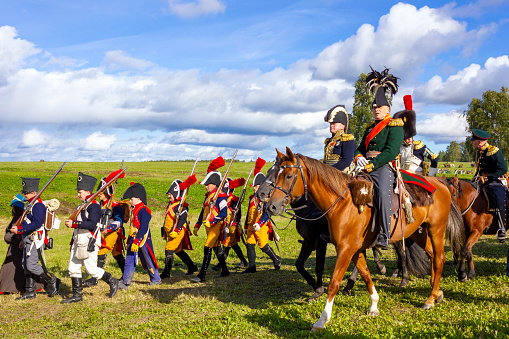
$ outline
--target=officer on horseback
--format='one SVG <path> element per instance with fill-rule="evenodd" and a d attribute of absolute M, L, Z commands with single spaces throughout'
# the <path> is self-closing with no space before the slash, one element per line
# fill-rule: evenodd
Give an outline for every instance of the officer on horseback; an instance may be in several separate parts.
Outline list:
<path fill-rule="evenodd" d="M 347 172 L 351 169 L 352 171 L 351 165 L 356 147 L 354 137 L 351 133 L 348 114 L 344 105 L 336 105 L 328 111 L 324 118 L 324 121 L 330 123 L 330 129 L 331 137 L 325 139 L 324 154 L 324 158 L 323 162 L 328 164 L 342 171 Z"/>
<path fill-rule="evenodd" d="M 504 242 L 507 237 L 506 230 L 506 196 L 507 188 L 502 183 L 500 179 L 507 173 L 508 169 L 506 162 L 502 153 L 497 146 L 489 145 L 488 140 L 491 136 L 488 132 L 480 129 L 473 129 L 472 136 L 470 140 L 472 145 L 476 151 L 475 156 L 476 171 L 473 180 L 477 180 L 485 187 L 489 197 L 490 204 L 494 202 L 496 216 L 498 219 L 499 228 L 497 232 L 497 237 L 500 242 Z"/>
<path fill-rule="evenodd" d="M 390 105 L 384 93 L 387 87 L 393 96 L 397 91 L 397 78 L 389 74 L 386 68 L 382 73 L 373 70 L 366 78 L 366 87 L 376 95 L 372 104 L 374 117 L 374 121 L 367 126 L 361 142 L 355 151 L 354 158 L 358 170 L 364 170 L 370 174 L 373 180 L 374 202 L 378 214 L 379 232 L 375 246 L 388 250 L 391 224 L 391 196 L 396 173 L 390 164 L 397 158 L 403 139 L 403 121 L 399 119 L 392 119 L 390 115 Z"/>

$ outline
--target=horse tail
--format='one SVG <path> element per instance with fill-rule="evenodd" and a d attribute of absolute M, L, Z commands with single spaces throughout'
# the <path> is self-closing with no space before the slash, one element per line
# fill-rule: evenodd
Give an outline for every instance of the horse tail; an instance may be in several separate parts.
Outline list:
<path fill-rule="evenodd" d="M 417 277 L 422 277 L 431 273 L 431 262 L 429 257 L 425 250 L 418 245 L 410 238 L 406 238 L 405 243 L 406 263 L 408 272 L 413 275 Z"/>
<path fill-rule="evenodd" d="M 446 238 L 450 244 L 454 256 L 455 262 L 461 257 L 461 252 L 466 240 L 465 228 L 463 221 L 463 217 L 459 208 L 456 202 L 451 201 L 451 207 L 448 218 L 447 222 L 446 231 Z"/>

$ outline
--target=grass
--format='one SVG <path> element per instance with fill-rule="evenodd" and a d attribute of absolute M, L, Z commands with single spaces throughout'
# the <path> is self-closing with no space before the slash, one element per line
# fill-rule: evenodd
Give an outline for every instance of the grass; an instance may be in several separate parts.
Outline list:
<path fill-rule="evenodd" d="M 413 278 L 406 290 L 398 288 L 399 280 L 389 277 L 396 265 L 393 251 L 384 252 L 383 261 L 388 269 L 387 276 L 372 274 L 380 299 L 379 307 L 381 315 L 375 318 L 368 317 L 369 297 L 364 284 L 360 280 L 354 288 L 354 297 L 336 296 L 331 322 L 323 332 L 314 335 L 309 331 L 322 312 L 327 297 L 323 296 L 317 301 L 308 305 L 307 300 L 313 292 L 293 266 L 299 253 L 298 235 L 292 222 L 286 229 L 278 231 L 281 237 L 280 247 L 283 263 L 281 271 L 274 271 L 269 258 L 257 248 L 257 274 L 241 275 L 232 268 L 239 262 L 233 251 L 227 261 L 233 275 L 223 279 L 216 278 L 217 273 L 209 270 L 206 284 L 191 284 L 183 266 L 174 267 L 171 278 L 156 286 L 148 286 L 148 276 L 139 265 L 129 290 L 120 292 L 112 299 L 107 298 L 108 288 L 104 281 L 95 287 L 84 289 L 84 302 L 68 305 L 59 302 L 70 294 L 70 280 L 67 270 L 71 232 L 66 227 L 50 232 L 55 248 L 46 252 L 48 268 L 63 280 L 57 297 L 48 298 L 45 292 L 38 293 L 36 300 L 15 301 L 16 295 L 1 295 L 0 334 L 2 338 L 28 337 L 33 338 L 65 337 L 164 338 L 335 338 L 339 337 L 362 338 L 504 338 L 509 336 L 509 288 L 505 270 L 507 244 L 499 244 L 493 236 L 483 236 L 474 247 L 474 258 L 476 266 L 476 279 L 465 283 L 458 283 L 450 251 L 445 252 L 447 261 L 441 284 L 445 297 L 444 302 L 428 312 L 420 308 L 430 293 L 429 277 Z M 156 256 L 160 264 L 164 261 L 164 242 L 159 235 L 159 228 L 162 224 L 166 198 L 164 194 L 174 178 L 186 179 L 193 162 L 149 162 L 145 163 L 129 163 L 128 177 L 119 183 L 119 192 L 123 192 L 131 181 L 142 182 L 147 188 L 150 208 L 154 211 L 151 226 Z M 78 203 L 74 189 L 78 170 L 100 177 L 117 168 L 119 163 L 69 163 L 45 193 L 42 199 L 59 198 L 63 208 L 57 212 L 64 220 Z M 20 191 L 21 183 L 20 176 L 41 177 L 41 186 L 61 164 L 47 163 L 0 163 L 0 179 L 2 184 L 0 218 L 3 225 L 9 222 L 9 205 L 12 195 Z M 194 185 L 190 195 L 191 222 L 196 222 L 205 189 L 200 185 Z M 200 230 L 199 237 L 191 237 L 195 250 L 187 252 L 199 266 L 203 255 L 204 230 Z M 328 245 L 324 282 L 328 283 L 334 267 L 335 250 Z M 237 162 L 232 167 L 232 177 L 246 176 L 254 164 Z M 106 269 L 117 277 L 121 276 L 114 259 L 108 254 Z M 198 180 L 203 179 L 208 163 L 200 162 L 197 169 Z M 0 245 L 0 258 L 4 258 L 7 247 L 3 241 Z M 311 257 L 305 266 L 313 272 L 315 259 Z M 280 218 L 275 220 L 282 229 L 289 221 Z M 368 255 L 370 271 L 376 272 L 372 258 Z"/>

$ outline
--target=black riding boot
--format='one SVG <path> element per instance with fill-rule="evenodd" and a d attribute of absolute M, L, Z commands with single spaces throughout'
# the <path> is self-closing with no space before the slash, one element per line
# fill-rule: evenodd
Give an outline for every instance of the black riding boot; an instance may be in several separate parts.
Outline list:
<path fill-rule="evenodd" d="M 49 298 L 54 296 L 58 293 L 58 289 L 60 284 L 60 279 L 56 278 L 54 274 L 50 273 L 46 274 L 47 273 L 44 273 L 39 276 L 41 280 L 45 282 L 45 289 L 48 294 Z"/>
<path fill-rule="evenodd" d="M 115 278 L 109 273 L 105 271 L 101 279 L 101 280 L 105 281 L 110 287 L 109 298 L 113 298 L 113 296 L 115 296 L 118 290 L 119 281 Z"/>
<path fill-rule="evenodd" d="M 268 255 L 272 260 L 274 265 L 275 270 L 279 270 L 281 267 L 281 259 L 280 257 L 276 255 L 272 248 L 267 244 L 262 248 L 262 251 Z"/>
<path fill-rule="evenodd" d="M 237 256 L 241 262 L 237 265 L 236 269 L 247 268 L 248 266 L 247 260 L 246 259 L 242 251 L 242 250 L 238 244 L 238 243 L 231 247 L 235 252 Z"/>
<path fill-rule="evenodd" d="M 119 267 L 121 269 L 122 275 L 124 272 L 125 260 L 125 256 L 124 258 L 123 254 L 118 254 L 120 255 L 114 256 L 114 258 L 117 262 Z"/>
<path fill-rule="evenodd" d="M 503 208 L 499 209 L 496 210 L 499 228 L 497 232 L 497 238 L 502 244 L 507 239 L 506 226 L 506 216 L 505 201 L 504 204 Z"/>
<path fill-rule="evenodd" d="M 177 253 L 176 254 L 188 268 L 186 275 L 190 275 L 197 271 L 199 269 L 198 268 L 194 263 L 187 253 L 183 250 L 182 250 Z"/>
<path fill-rule="evenodd" d="M 18 300 L 34 299 L 36 298 L 36 294 L 35 281 L 32 274 L 30 272 L 29 274 L 25 274 L 25 291 L 22 296 L 21 296 L 15 299 Z"/>
<path fill-rule="evenodd" d="M 256 271 L 256 255 L 255 244 L 248 244 L 250 243 L 246 244 L 247 254 L 248 259 L 249 263 L 249 267 L 241 273 L 255 273 Z"/>
<path fill-rule="evenodd" d="M 215 248 L 215 252 L 217 257 L 219 261 L 219 264 L 221 268 L 221 272 L 219 276 L 218 275 L 219 278 L 224 277 L 226 277 L 230 275 L 230 273 L 227 266 L 226 261 L 227 254 L 224 252 L 221 246 L 219 246 Z"/>
<path fill-rule="evenodd" d="M 204 255 L 203 262 L 198 275 L 192 279 L 191 280 L 191 281 L 196 282 L 205 282 L 206 272 L 210 263 L 212 255 L 212 248 L 204 246 Z"/>
<path fill-rule="evenodd" d="M 212 267 L 212 270 L 216 271 L 220 271 L 221 269 L 221 265 L 222 264 L 218 263 L 216 265 Z M 230 249 L 230 247 L 226 247 L 223 250 L 224 255 L 225 253 L 225 261 L 228 256 Z"/>
<path fill-rule="evenodd" d="M 72 290 L 73 294 L 70 298 L 61 300 L 61 303 L 69 303 L 78 302 L 82 301 L 82 278 L 71 278 L 72 284 Z"/>
<path fill-rule="evenodd" d="M 86 288 L 87 287 L 89 287 L 94 286 L 98 284 L 98 279 L 92 277 L 82 282 L 84 283 L 81 285 Z M 98 255 L 97 263 L 97 267 L 102 268 L 106 267 L 105 266 L 106 258 L 106 254 L 102 255 Z"/>
<path fill-rule="evenodd" d="M 165 259 L 164 264 L 165 262 L 165 267 L 163 271 L 160 276 L 161 279 L 165 279 L 170 277 L 170 273 L 173 265 L 174 259 L 174 251 L 170 250 L 165 250 Z"/>

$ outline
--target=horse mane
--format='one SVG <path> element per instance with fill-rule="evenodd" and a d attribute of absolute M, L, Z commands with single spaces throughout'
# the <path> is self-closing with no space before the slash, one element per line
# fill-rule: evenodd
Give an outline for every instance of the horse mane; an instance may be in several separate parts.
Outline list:
<path fill-rule="evenodd" d="M 335 168 L 331 166 L 321 162 L 315 159 L 305 156 L 301 154 L 296 154 L 305 165 L 308 171 L 309 176 L 310 180 L 314 180 L 318 175 L 322 181 L 327 188 L 335 194 L 342 195 L 345 188 L 344 183 L 348 183 L 353 180 L 350 176 Z"/>

